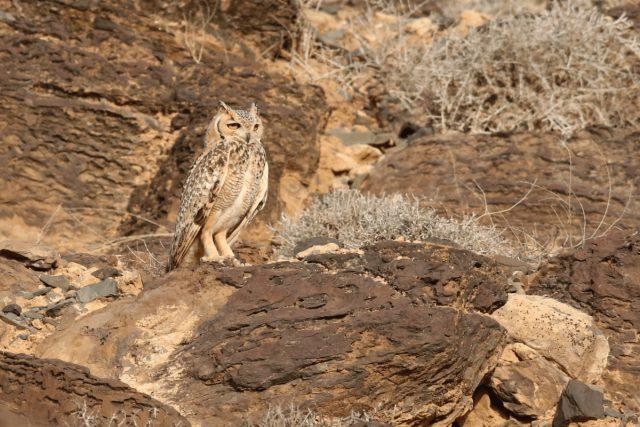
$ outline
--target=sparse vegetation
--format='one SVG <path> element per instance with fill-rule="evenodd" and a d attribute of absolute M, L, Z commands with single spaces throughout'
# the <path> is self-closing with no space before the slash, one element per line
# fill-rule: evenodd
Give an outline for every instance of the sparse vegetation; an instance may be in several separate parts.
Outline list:
<path fill-rule="evenodd" d="M 411 11 L 400 11 L 389 2 L 378 2 L 349 26 L 358 44 L 357 54 L 319 49 L 315 57 L 335 70 L 328 74 L 350 90 L 367 92 L 371 86 L 378 86 L 378 92 L 400 104 L 410 113 L 430 119 L 433 126 L 442 131 L 486 132 L 524 130 L 555 131 L 570 135 L 591 125 L 617 126 L 636 125 L 640 120 L 637 112 L 640 98 L 640 43 L 629 29 L 631 24 L 624 18 L 614 20 L 601 14 L 598 10 L 579 8 L 570 3 L 556 4 L 550 9 L 537 14 L 506 15 L 495 19 L 465 35 L 450 31 L 437 35 L 432 42 L 410 42 L 406 27 L 412 20 Z M 380 10 L 395 17 L 381 29 L 375 15 Z"/>
<path fill-rule="evenodd" d="M 403 238 L 408 241 L 423 241 L 429 239 L 441 239 L 448 240 L 466 249 L 483 254 L 497 254 L 513 257 L 528 257 L 524 253 L 508 241 L 497 228 L 479 225 L 473 216 L 464 218 L 459 221 L 438 216 L 433 209 L 422 207 L 419 199 L 398 194 L 377 196 L 373 195 L 366 195 L 354 190 L 339 190 L 318 197 L 311 202 L 299 217 L 295 218 L 284 217 L 276 229 L 280 247 L 279 253 L 290 256 L 296 243 L 315 236 L 323 236 L 335 238 L 349 247 L 355 248 L 381 240 Z"/>
<path fill-rule="evenodd" d="M 323 416 L 316 412 L 310 409 L 302 409 L 298 406 L 291 404 L 288 406 L 274 405 L 269 408 L 258 421 L 245 420 L 243 427 L 348 427 L 358 423 L 371 421 L 370 417 L 366 414 L 359 414 L 353 413 L 346 417 L 340 418 Z"/>

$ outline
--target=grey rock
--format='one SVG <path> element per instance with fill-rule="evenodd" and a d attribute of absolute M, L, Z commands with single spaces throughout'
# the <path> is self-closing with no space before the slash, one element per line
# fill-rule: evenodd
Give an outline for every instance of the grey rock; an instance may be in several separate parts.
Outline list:
<path fill-rule="evenodd" d="M 76 298 L 79 302 L 83 303 L 87 303 L 92 301 L 98 298 L 109 296 L 117 295 L 118 293 L 117 283 L 113 278 L 108 278 L 96 284 L 86 286 L 77 290 Z"/>
<path fill-rule="evenodd" d="M 577 380 L 571 380 L 563 392 L 553 422 L 553 427 L 559 427 L 568 425 L 571 421 L 585 421 L 598 419 L 602 419 L 605 415 L 603 393 L 594 387 Z"/>
<path fill-rule="evenodd" d="M 73 288 L 69 281 L 65 276 L 59 275 L 50 275 L 44 274 L 40 276 L 40 280 L 46 285 L 53 288 L 58 288 L 62 290 L 62 291 L 66 291 Z"/>
<path fill-rule="evenodd" d="M 101 280 L 103 280 L 107 278 L 116 277 L 122 276 L 122 272 L 116 268 L 114 267 L 105 267 L 97 270 L 92 273 L 91 274 L 95 277 Z"/>
<path fill-rule="evenodd" d="M 32 299 L 38 296 L 44 295 L 51 291 L 51 287 L 46 286 L 41 288 L 40 288 L 35 291 L 29 292 L 25 291 L 21 291 L 17 292 L 17 295 L 26 299 Z"/>
<path fill-rule="evenodd" d="M 310 248 L 314 246 L 323 246 L 332 243 L 336 243 L 339 247 L 343 247 L 342 246 L 339 241 L 333 238 L 321 236 L 313 237 L 301 241 L 296 244 L 293 250 L 293 254 L 297 254 Z"/>
<path fill-rule="evenodd" d="M 369 131 L 355 132 L 347 131 L 343 129 L 332 129 L 327 132 L 327 134 L 331 135 L 341 140 L 342 144 L 349 146 L 359 144 L 365 144 L 369 145 L 374 143 L 376 140 L 376 136 L 373 132 Z"/>
<path fill-rule="evenodd" d="M 25 333 L 21 334 L 19 334 L 18 337 L 19 338 L 23 340 L 27 340 L 29 338 L 29 334 Z"/>
<path fill-rule="evenodd" d="M 23 313 L 23 317 L 31 319 L 40 319 L 44 318 L 44 315 L 36 311 L 30 310 Z"/>
<path fill-rule="evenodd" d="M 20 329 L 24 329 L 34 331 L 36 330 L 30 326 L 19 316 L 18 316 L 13 313 L 0 313 L 0 320 L 1 320 Z"/>
<path fill-rule="evenodd" d="M 67 298 L 65 299 L 59 300 L 48 306 L 44 309 L 46 316 L 56 317 L 59 315 L 61 310 L 65 307 L 74 303 L 74 298 Z"/>
<path fill-rule="evenodd" d="M 15 17 L 11 14 L 0 10 L 0 20 L 1 22 L 10 23 L 15 22 Z"/>
<path fill-rule="evenodd" d="M 3 313 L 12 313 L 18 316 L 20 316 L 22 311 L 21 307 L 19 305 L 15 304 L 7 304 L 2 310 Z"/>

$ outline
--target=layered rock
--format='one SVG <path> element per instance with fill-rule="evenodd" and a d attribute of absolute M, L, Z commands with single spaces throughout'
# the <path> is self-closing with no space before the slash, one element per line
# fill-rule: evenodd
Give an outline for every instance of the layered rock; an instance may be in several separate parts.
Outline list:
<path fill-rule="evenodd" d="M 429 204 L 451 215 L 495 213 L 489 217 L 494 224 L 508 228 L 522 241 L 523 235 L 517 230 L 524 230 L 544 243 L 554 243 L 560 246 L 577 243 L 586 237 L 603 234 L 612 224 L 629 230 L 640 225 L 640 201 L 638 190 L 640 186 L 640 160 L 635 148 L 640 141 L 640 134 L 636 132 L 619 133 L 615 134 L 605 131 L 586 132 L 566 142 L 550 134 L 460 135 L 430 136 L 421 129 L 409 138 L 409 147 L 389 153 L 362 183 L 361 188 L 367 192 L 382 193 L 402 192 L 425 197 Z"/>
<path fill-rule="evenodd" d="M 172 408 L 144 394 L 137 392 L 120 381 L 96 378 L 86 368 L 60 361 L 39 359 L 31 356 L 0 352 L 0 426 L 28 425 L 33 426 L 68 425 L 149 425 L 170 427 L 191 425 L 188 421 Z"/>
<path fill-rule="evenodd" d="M 287 262 L 240 268 L 202 266 L 195 270 L 180 269 L 158 280 L 135 299 L 118 301 L 79 320 L 76 324 L 50 337 L 40 347 L 40 354 L 86 365 L 99 375 L 118 377 L 166 402 L 171 402 L 191 419 L 210 425 L 238 423 L 243 417 L 255 417 L 273 405 L 294 403 L 331 416 L 345 416 L 351 411 L 377 411 L 375 415 L 399 423 L 429 423 L 447 425 L 471 409 L 473 391 L 496 363 L 506 339 L 505 331 L 488 315 L 507 300 L 503 269 L 495 262 L 469 252 L 436 245 L 383 242 L 356 252 L 343 251 L 308 256 L 303 262 Z"/>
<path fill-rule="evenodd" d="M 287 200 L 296 199 L 303 193 L 317 167 L 319 154 L 315 133 L 323 126 L 326 109 L 320 89 L 296 84 L 287 76 L 264 70 L 264 65 L 221 43 L 203 29 L 192 42 L 202 48 L 202 57 L 196 61 L 187 47 L 190 36 L 178 23 L 156 15 L 150 2 L 89 1 L 85 2 L 66 1 L 22 4 L 0 0 L 4 19 L 0 19 L 0 140 L 0 163 L 7 166 L 0 171 L 0 236 L 29 237 L 56 243 L 58 247 L 94 243 L 119 233 L 141 232 L 144 221 L 134 220 L 117 230 L 121 222 L 132 218 L 123 212 L 128 210 L 171 228 L 185 175 L 201 147 L 205 127 L 216 110 L 219 99 L 240 106 L 256 101 L 265 120 L 265 142 L 270 164 L 270 200 L 261 219 L 274 219 Z"/>

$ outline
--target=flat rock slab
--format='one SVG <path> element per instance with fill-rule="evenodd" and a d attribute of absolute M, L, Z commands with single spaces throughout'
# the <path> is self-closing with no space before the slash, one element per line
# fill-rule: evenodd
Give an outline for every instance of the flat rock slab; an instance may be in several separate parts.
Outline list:
<path fill-rule="evenodd" d="M 46 271 L 56 267 L 60 258 L 59 254 L 53 249 L 47 246 L 12 240 L 5 240 L 0 243 L 0 257 L 15 260 L 20 262 L 30 269 Z"/>
<path fill-rule="evenodd" d="M 118 294 L 117 282 L 111 278 L 107 278 L 96 284 L 88 285 L 78 289 L 76 295 L 78 302 L 87 303 L 102 297 L 113 296 Z"/>
<path fill-rule="evenodd" d="M 439 245 L 381 242 L 358 253 L 330 253 L 311 256 L 304 262 L 286 262 L 244 267 L 199 266 L 196 270 L 179 269 L 149 284 L 137 298 L 116 301 L 48 337 L 39 347 L 44 355 L 87 365 L 93 372 L 119 377 L 141 390 L 157 394 L 203 425 L 237 425 L 246 417 L 258 419 L 272 405 L 294 403 L 328 415 L 343 416 L 355 411 L 379 409 L 381 422 L 448 425 L 471 408 L 473 392 L 487 372 L 494 368 L 506 341 L 506 331 L 488 315 L 507 301 L 507 284 L 502 267 L 487 258 L 465 251 Z"/>
<path fill-rule="evenodd" d="M 39 359 L 31 356 L 0 352 L 0 391 L 2 395 L 2 404 L 0 404 L 0 425 L 9 420 L 13 420 L 9 425 L 31 425 L 35 426 L 56 425 L 79 425 L 79 413 L 83 412 L 96 423 L 91 425 L 109 425 L 113 416 L 121 425 L 190 426 L 189 422 L 172 408 L 139 392 L 116 380 L 99 379 L 91 375 L 87 368 L 54 360 Z"/>
<path fill-rule="evenodd" d="M 40 276 L 40 280 L 46 285 L 53 288 L 58 288 L 65 292 L 73 287 L 66 276 L 60 275 L 50 275 L 44 274 Z"/>

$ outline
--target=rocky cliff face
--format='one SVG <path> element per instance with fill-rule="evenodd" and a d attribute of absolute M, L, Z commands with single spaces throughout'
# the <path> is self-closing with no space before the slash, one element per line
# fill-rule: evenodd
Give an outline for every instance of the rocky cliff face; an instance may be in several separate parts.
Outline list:
<path fill-rule="evenodd" d="M 272 222 L 287 203 L 304 193 L 318 164 L 319 150 L 315 134 L 325 126 L 326 110 L 321 89 L 298 85 L 290 77 L 267 69 L 243 51 L 222 45 L 211 36 L 194 35 L 164 17 L 159 3 L 111 2 L 107 1 L 26 3 L 15 9 L 10 1 L 2 1 L 0 10 L 7 11 L 0 19 L 0 115 L 0 163 L 6 166 L 0 172 L 0 214 L 3 219 L 0 233 L 6 236 L 35 239 L 49 221 L 43 237 L 57 244 L 75 247 L 111 236 L 152 231 L 158 228 L 125 213 L 138 214 L 167 227 L 158 232 L 167 233 L 175 216 L 183 179 L 200 149 L 205 128 L 221 100 L 238 105 L 254 100 L 259 106 L 265 121 L 265 142 L 270 164 L 269 203 L 260 220 Z M 237 17 L 238 22 L 251 22 L 262 9 L 254 8 Z M 196 42 L 203 55 L 196 60 L 187 47 Z"/>
<path fill-rule="evenodd" d="M 543 243 L 555 241 L 558 247 L 579 242 L 584 238 L 599 235 L 613 225 L 629 230 L 640 225 L 638 198 L 640 158 L 635 153 L 640 136 L 637 132 L 617 133 L 600 131 L 592 133 L 585 133 L 564 143 L 556 136 L 549 134 L 519 134 L 488 136 L 458 135 L 444 136 L 412 135 L 406 148 L 389 152 L 360 186 L 363 190 L 378 193 L 408 193 L 423 197 L 432 205 L 453 215 L 494 213 L 486 220 L 507 228 L 522 239 L 524 234 L 531 234 Z"/>

